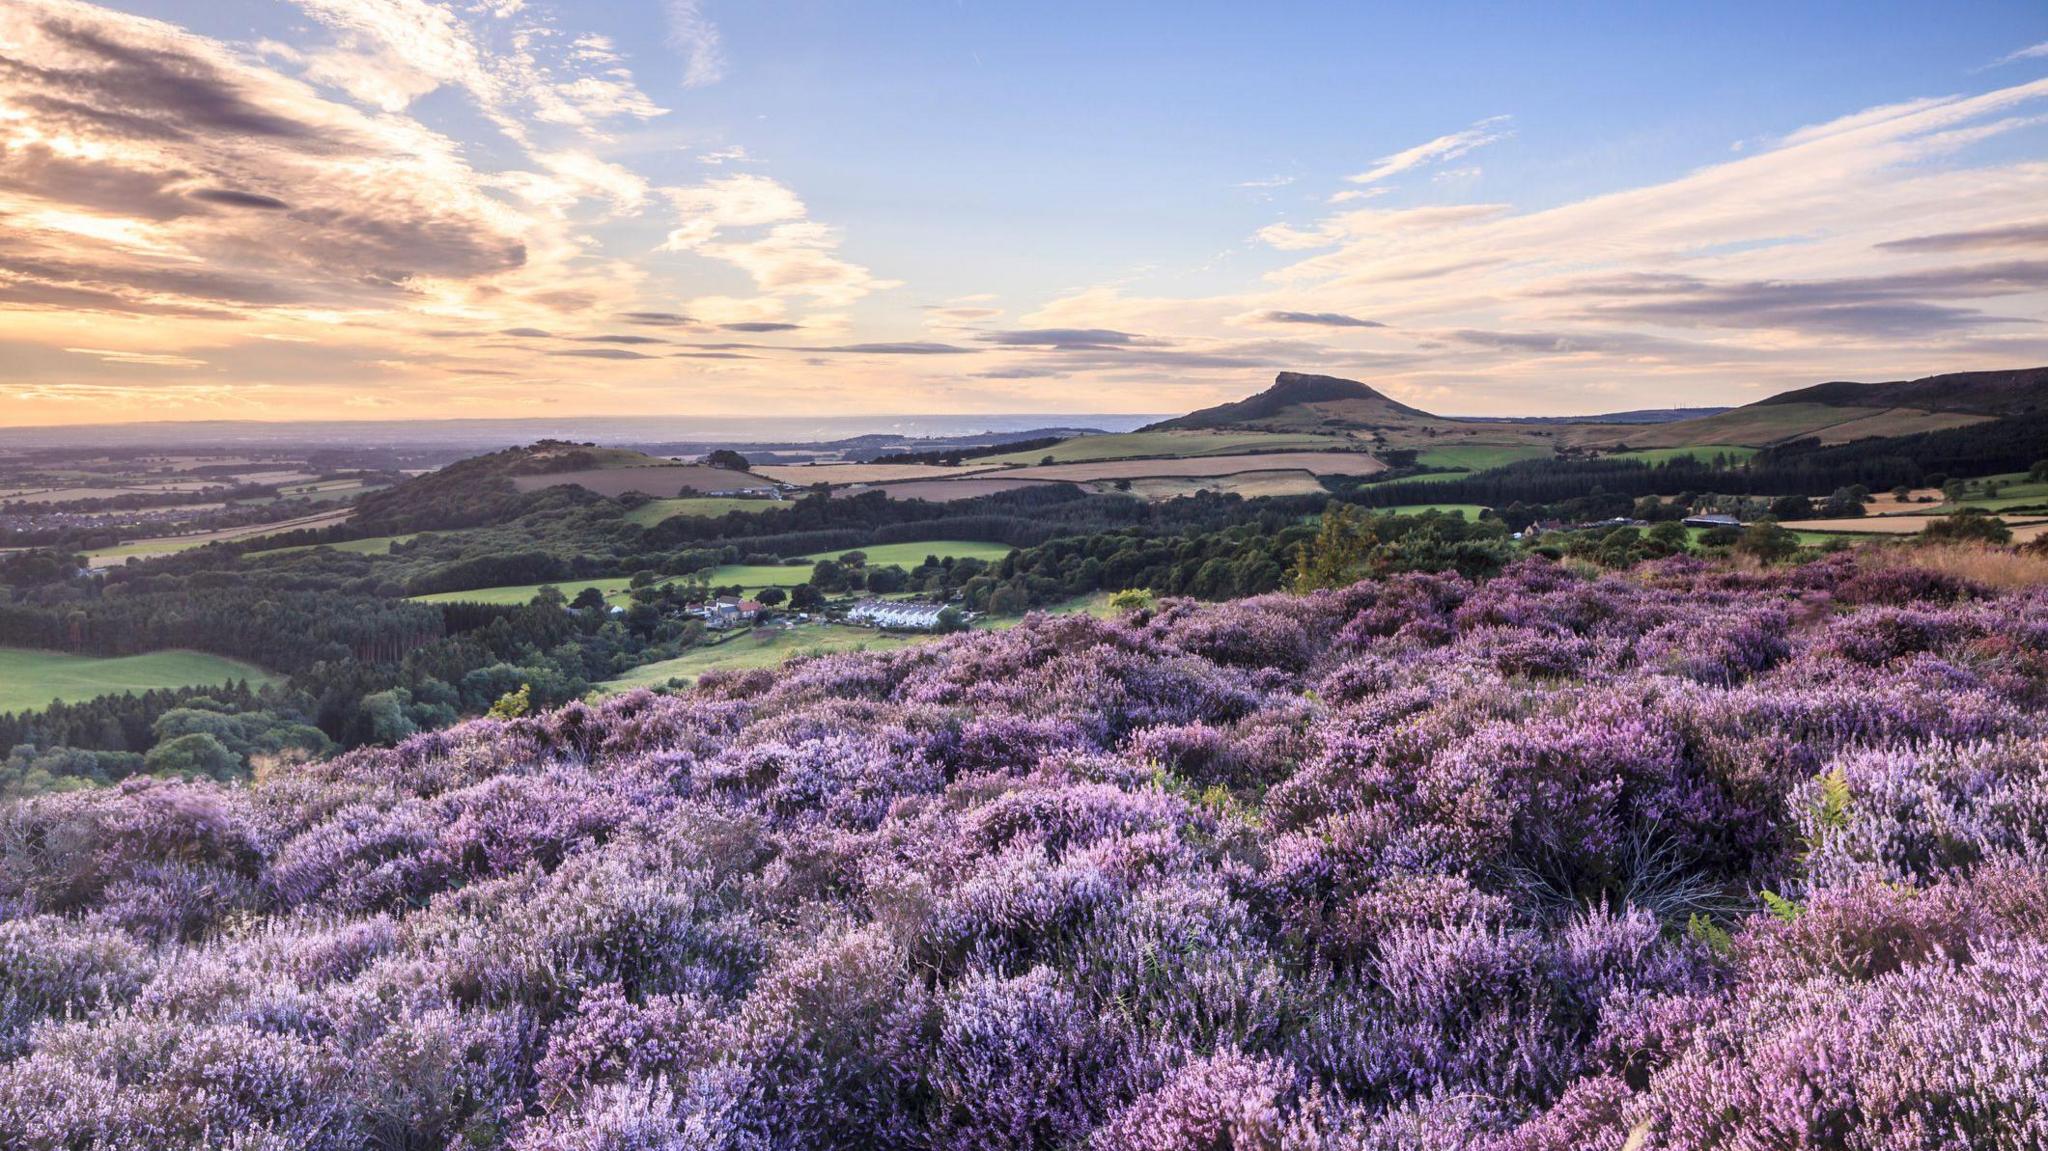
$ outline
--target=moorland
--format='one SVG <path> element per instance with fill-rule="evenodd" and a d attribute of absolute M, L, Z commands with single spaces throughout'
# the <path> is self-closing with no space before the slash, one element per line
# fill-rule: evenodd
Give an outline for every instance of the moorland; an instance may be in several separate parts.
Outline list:
<path fill-rule="evenodd" d="M 2048 371 L 2033 368 L 1882 384 L 1823 384 L 1734 409 L 1677 409 L 1566 421 L 1435 417 L 1353 381 L 1288 372 L 1250 398 L 1118 433 L 1032 428 L 934 438 L 862 437 L 816 445 L 593 444 L 550 439 L 481 454 L 445 444 L 349 448 L 309 435 L 307 443 L 152 451 L 54 443 L 1 458 L 0 644 L 14 673 L 0 701 L 0 755 L 13 756 L 9 788 L 118 780 L 155 747 L 154 716 L 204 705 L 229 684 L 248 687 L 264 725 L 321 736 L 281 755 L 386 743 L 482 713 L 515 696 L 530 708 L 554 707 L 626 684 L 686 684 L 704 670 L 930 638 L 858 626 L 847 615 L 863 599 L 951 605 L 949 626 L 1002 627 L 1031 611 L 1097 608 L 1118 592 L 1220 600 L 1421 570 L 1484 579 L 1531 554 L 1616 570 L 1676 554 L 1773 564 L 1878 542 L 1951 537 L 2022 546 L 2048 530 Z M 150 720 L 105 723 L 140 691 Z M 211 761 L 255 767 L 244 752 L 207 747 Z M 71 755 L 77 772 L 28 766 Z"/>
<path fill-rule="evenodd" d="M 1892 1147 L 2031 1147 L 2045 1133 L 2033 1083 L 2048 1002 L 2048 885 L 2040 868 L 2048 607 L 2040 588 L 2002 592 L 1898 556 L 1851 552 L 1755 571 L 1679 556 L 1608 574 L 1531 556 L 1484 580 L 1424 571 L 1216 605 L 1169 598 L 1106 618 L 1040 613 L 1011 628 L 705 676 L 680 695 L 637 690 L 265 770 L 251 786 L 151 777 L 21 801 L 0 812 L 0 941 L 9 993 L 0 1025 L 0 1124 L 38 1146 L 87 1146 L 115 1131 L 154 1146 L 198 1146 L 222 1130 L 274 1146 L 1376 1148 L 1826 1147 L 1813 1133 L 1885 1131 Z"/>
<path fill-rule="evenodd" d="M 182 455 L 51 445 L 0 460 L 0 800 L 0 1129 L 21 1147 L 905 1147 L 1667 1149 L 2038 1147 L 2048 1135 L 2037 1089 L 2048 998 L 2048 827 L 2040 818 L 2048 729 L 2048 369 L 1810 388 L 1740 408 L 1534 421 L 1435 417 L 1355 382 L 1288 373 L 1250 399 L 1116 433 L 1052 429 L 770 452 L 546 439 L 494 450 L 181 449 Z"/>

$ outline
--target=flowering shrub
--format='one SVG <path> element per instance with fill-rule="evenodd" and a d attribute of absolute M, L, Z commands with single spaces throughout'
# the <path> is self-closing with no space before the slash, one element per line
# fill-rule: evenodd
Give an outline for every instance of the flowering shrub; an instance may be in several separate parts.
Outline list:
<path fill-rule="evenodd" d="M 1484 583 L 1430 574 L 1211 606 L 1173 600 L 1117 620 L 1054 616 L 881 654 L 838 654 L 525 717 L 483 721 L 272 773 L 251 787 L 141 779 L 0 808 L 0 1148 L 502 1147 L 516 1151 L 1043 1148 L 1298 1151 L 2040 1147 L 2048 1143 L 2048 596 L 1836 560 L 1748 573 L 1677 559 L 1598 579 L 1532 560 Z"/>

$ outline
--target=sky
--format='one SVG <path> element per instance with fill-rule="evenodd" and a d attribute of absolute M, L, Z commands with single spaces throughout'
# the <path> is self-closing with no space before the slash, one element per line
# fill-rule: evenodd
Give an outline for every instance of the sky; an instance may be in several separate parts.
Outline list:
<path fill-rule="evenodd" d="M 169 0 L 99 5 L 63 0 L 0 0 L 0 427 L 155 420 L 1177 412 L 1252 393 L 1284 369 L 1341 374 L 1443 414 L 1563 414 L 1745 402 L 1814 382 L 2048 364 L 2048 4 L 2025 2 L 1658 5 L 744 0 Z"/>

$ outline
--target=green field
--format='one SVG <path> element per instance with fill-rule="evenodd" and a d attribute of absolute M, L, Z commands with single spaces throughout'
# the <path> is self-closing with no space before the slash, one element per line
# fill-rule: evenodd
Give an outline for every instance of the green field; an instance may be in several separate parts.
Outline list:
<path fill-rule="evenodd" d="M 869 629 L 836 625 L 813 625 L 789 629 L 771 629 L 739 634 L 724 642 L 696 648 L 677 658 L 644 665 L 597 686 L 606 693 L 664 685 L 672 679 L 692 680 L 710 670 L 773 667 L 794 656 L 856 651 L 879 652 L 894 650 L 938 638 L 933 635 L 877 632 Z M 1094 593 L 1034 611 L 1061 614 L 1084 612 L 1104 619 L 1114 615 L 1108 593 Z M 1017 625 L 1023 615 L 978 619 L 975 627 L 999 631 Z"/>
<path fill-rule="evenodd" d="M 387 485 L 350 479 L 352 480 L 335 480 L 282 486 L 279 490 L 281 496 L 287 498 L 305 498 L 315 503 L 348 498 L 370 490 L 378 490 Z"/>
<path fill-rule="evenodd" d="M 1398 479 L 1374 481 L 1359 485 L 1360 491 L 1395 484 L 1427 484 L 1448 483 L 1468 478 L 1472 474 L 1468 472 L 1440 472 L 1410 476 Z"/>
<path fill-rule="evenodd" d="M 1485 509 L 1482 505 L 1446 503 L 1448 504 L 1416 504 L 1368 509 L 1374 514 L 1418 515 L 1432 511 L 1443 513 L 1462 513 L 1467 520 L 1477 521 Z"/>
<path fill-rule="evenodd" d="M 348 518 L 347 509 L 323 511 L 268 525 L 223 529 L 211 532 L 137 540 L 109 547 L 95 549 L 86 554 L 92 566 L 108 566 L 106 561 L 141 556 L 145 557 L 172 554 L 218 542 L 250 541 L 290 531 L 331 526 Z"/>
<path fill-rule="evenodd" d="M 40 709 L 57 700 L 76 702 L 102 695 L 159 688 L 216 685 L 246 678 L 252 686 L 275 682 L 276 678 L 255 665 L 206 653 L 187 651 L 163 651 L 123 657 L 102 658 L 28 649 L 0 648 L 0 712 Z"/>
<path fill-rule="evenodd" d="M 1048 448 L 966 460 L 962 464 L 1038 464 L 1049 456 L 1057 463 L 1084 462 L 1138 458 L 1191 458 L 1279 451 L 1340 450 L 1356 446 L 1356 442 L 1337 435 L 1241 431 L 1237 432 L 1139 432 L 1076 437 Z"/>
<path fill-rule="evenodd" d="M 179 552 L 216 541 L 212 537 L 183 539 L 173 537 L 136 541 L 114 546 L 94 549 L 87 553 L 89 561 L 96 563 L 110 559 L 122 559 L 138 556 L 154 556 Z"/>
<path fill-rule="evenodd" d="M 724 642 L 698 647 L 678 658 L 644 665 L 599 686 L 602 691 L 613 692 L 646 686 L 660 686 L 672 679 L 692 680 L 711 670 L 738 670 L 776 666 L 792 656 L 857 651 L 889 651 L 934 638 L 929 636 L 886 633 L 860 628 L 831 625 L 743 632 Z"/>
<path fill-rule="evenodd" d="M 645 528 L 678 516 L 702 517 L 706 518 L 722 516 L 734 511 L 753 512 L 787 506 L 783 501 L 714 497 L 690 497 L 652 500 L 631 510 L 623 518 L 628 522 Z"/>
<path fill-rule="evenodd" d="M 549 585 L 515 585 L 439 593 L 410 597 L 414 602 L 431 603 L 464 602 L 498 605 L 519 605 L 529 603 L 543 586 L 554 586 L 566 597 L 573 599 L 584 589 L 594 587 L 600 589 L 611 603 L 623 605 L 628 601 L 629 579 L 625 577 L 559 582 Z"/>
<path fill-rule="evenodd" d="M 2001 494 L 1998 498 L 1966 497 L 1959 503 L 1934 505 L 1927 510 L 1932 514 L 1951 512 L 1967 507 L 1996 512 L 2004 512 L 2019 508 L 2031 508 L 2048 504 L 2048 494 L 2036 493 L 2011 496 Z"/>
<path fill-rule="evenodd" d="M 407 542 L 416 537 L 411 534 L 403 535 L 374 537 L 319 545 L 302 545 L 243 553 L 245 558 L 259 558 L 295 554 L 323 548 L 337 552 L 351 554 L 376 555 L 388 554 L 394 544 Z"/>
<path fill-rule="evenodd" d="M 612 605 L 624 606 L 630 603 L 630 577 L 614 577 L 601 579 L 560 581 L 552 584 L 513 585 L 411 596 L 412 601 L 427 603 L 467 602 L 497 605 L 517 605 L 529 603 L 543 586 L 553 586 L 571 600 L 587 588 L 598 588 Z M 709 579 L 713 587 L 739 586 L 751 593 L 769 587 L 792 587 L 808 582 L 813 570 L 808 563 L 800 566 L 724 565 L 710 570 Z M 662 582 L 679 582 L 681 577 L 670 577 Z"/>
<path fill-rule="evenodd" d="M 1737 445 L 1719 444 L 1704 444 L 1695 446 L 1636 449 L 1612 453 L 1609 458 L 1636 460 L 1652 466 L 1690 455 L 1704 463 L 1710 463 L 1716 455 L 1725 455 L 1732 462 L 1746 461 L 1757 453 L 1757 448 Z"/>
<path fill-rule="evenodd" d="M 1835 540 L 1845 540 L 1851 543 L 1867 542 L 1880 537 L 1872 535 L 1858 535 L 1843 533 L 1797 530 L 1792 532 L 1800 545 L 1806 547 L 1817 547 Z M 1704 533 L 1716 529 L 1704 528 L 1687 528 L 1688 543 L 1694 547 L 1700 546 L 1700 538 Z"/>
<path fill-rule="evenodd" d="M 1549 446 L 1534 444 L 1460 444 L 1425 449 L 1418 456 L 1418 464 L 1428 467 L 1462 469 L 1480 471 L 1530 459 L 1546 458 L 1554 454 Z"/>
<path fill-rule="evenodd" d="M 976 541 L 947 540 L 884 545 L 862 549 L 870 566 L 899 565 L 911 570 L 929 556 L 999 560 L 1012 550 L 1009 546 Z M 739 586 L 751 592 L 768 587 L 791 587 L 809 582 L 813 562 L 828 555 L 838 559 L 845 551 L 806 557 L 800 565 L 723 565 L 708 572 L 712 586 Z M 523 604 L 529 602 L 544 584 L 493 587 L 411 597 L 420 603 L 469 602 L 492 604 Z M 553 585 L 571 599 L 588 586 L 601 589 L 612 604 L 629 603 L 629 578 L 614 578 L 560 582 Z"/>
<path fill-rule="evenodd" d="M 1102 619 L 1116 618 L 1119 614 L 1111 605 L 1113 594 L 1108 592 L 1095 592 L 1032 609 L 1027 614 L 1086 614 Z M 1003 630 L 1016 626 L 1026 615 L 996 617 L 983 617 L 973 622 L 976 629 Z"/>
<path fill-rule="evenodd" d="M 868 566 L 900 565 L 908 570 L 920 565 L 928 555 L 943 558 L 974 558 L 993 562 L 1001 560 L 1013 549 L 1008 545 L 976 541 L 942 540 L 880 545 L 860 549 L 866 556 Z"/>
<path fill-rule="evenodd" d="M 1930 507 L 1928 511 L 1938 513 L 1955 511 L 1962 507 L 1973 507 L 1991 511 L 1999 511 L 2048 503 L 2048 483 L 2027 482 L 2026 473 L 2012 473 L 2005 475 L 1988 477 L 1974 482 L 1975 486 L 1957 503 L 1944 503 Z M 1983 496 L 1983 483 L 1997 482 L 2002 486 L 1998 497 Z"/>

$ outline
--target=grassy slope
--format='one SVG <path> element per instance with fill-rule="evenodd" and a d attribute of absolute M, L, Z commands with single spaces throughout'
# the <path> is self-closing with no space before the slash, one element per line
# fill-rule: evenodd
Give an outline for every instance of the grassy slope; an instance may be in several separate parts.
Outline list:
<path fill-rule="evenodd" d="M 917 567 L 927 556 L 935 555 L 941 558 L 976 558 L 993 562 L 1001 559 L 1013 549 L 1007 545 L 975 541 L 941 540 L 882 545 L 858 549 L 864 553 L 870 566 L 901 565 L 907 569 Z"/>
<path fill-rule="evenodd" d="M 1620 439 L 1634 447 L 1669 447 L 1701 444 L 1762 446 L 1783 440 L 1814 436 L 1829 444 L 1874 436 L 1890 436 L 1962 426 L 1983 421 L 1985 417 L 1946 412 L 1838 406 L 1807 403 L 1788 403 L 1746 407 L 1707 417 L 1628 430 Z"/>
<path fill-rule="evenodd" d="M 159 688 L 222 684 L 247 678 L 253 686 L 276 681 L 276 677 L 254 665 L 206 653 L 187 651 L 160 651 L 125 657 L 103 658 L 16 648 L 0 648 L 0 712 L 40 709 L 59 699 L 74 702 L 102 695 Z"/>
<path fill-rule="evenodd" d="M 89 559 L 96 567 L 112 560 L 173 554 L 215 542 L 257 539 L 296 530 L 331 526 L 344 521 L 352 514 L 349 509 L 334 509 L 264 525 L 246 525 L 200 534 L 143 539 L 87 552 Z"/>
<path fill-rule="evenodd" d="M 830 626 L 739 633 L 729 640 L 696 648 L 678 658 L 644 665 L 599 686 L 604 691 L 619 691 L 644 686 L 659 686 L 673 679 L 691 680 L 711 670 L 735 670 L 775 666 L 795 655 L 858 651 L 878 652 L 903 647 L 930 638 L 924 636 L 882 633 L 860 628 Z"/>
<path fill-rule="evenodd" d="M 1422 466 L 1441 468 L 1461 468 L 1473 471 L 1484 470 L 1529 459 L 1545 458 L 1554 454 L 1553 449 L 1543 444 L 1475 444 L 1450 445 L 1430 448 L 1421 452 L 1417 461 Z"/>
<path fill-rule="evenodd" d="M 734 511 L 751 512 L 782 506 L 780 502 L 767 500 L 712 497 L 690 497 L 653 500 L 628 512 L 623 518 L 628 522 L 643 527 L 651 526 L 676 516 L 719 517 Z"/>
<path fill-rule="evenodd" d="M 175 553 L 217 541 L 217 536 L 183 538 L 162 538 L 136 541 L 109 547 L 93 549 L 87 553 L 90 560 L 96 561 L 134 557 L 148 557 Z"/>
<path fill-rule="evenodd" d="M 1613 453 L 1612 458 L 1636 460 L 1653 465 L 1686 456 L 1691 456 L 1704 462 L 1710 462 L 1717 455 L 1724 455 L 1733 461 L 1744 461 L 1755 455 L 1759 449 L 1754 447 L 1728 444 L 1699 444 L 1691 446 L 1638 449 Z"/>
<path fill-rule="evenodd" d="M 1840 443 L 1867 437 L 1888 437 L 1967 426 L 1988 422 L 1994 417 L 1956 412 L 1929 412 L 1910 409 L 1891 409 L 1865 418 L 1833 425 L 1820 434 L 1825 443 Z"/>
<path fill-rule="evenodd" d="M 350 554 L 379 555 L 388 554 L 394 544 L 406 542 L 415 537 L 411 534 L 374 537 L 321 545 L 302 545 L 248 552 L 244 558 L 256 558 L 287 555 L 310 551 L 322 547 L 338 552 Z"/>

